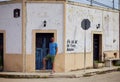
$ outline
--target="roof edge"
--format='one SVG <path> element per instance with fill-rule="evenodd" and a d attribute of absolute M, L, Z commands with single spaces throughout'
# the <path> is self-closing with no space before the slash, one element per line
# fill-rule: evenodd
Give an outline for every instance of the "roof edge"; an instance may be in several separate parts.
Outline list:
<path fill-rule="evenodd" d="M 88 8 L 101 10 L 105 11 L 109 11 L 119 13 L 119 10 L 115 9 L 113 9 L 105 7 L 101 7 L 93 5 L 80 3 L 78 2 L 68 1 L 65 3 L 72 5 L 84 7 Z"/>

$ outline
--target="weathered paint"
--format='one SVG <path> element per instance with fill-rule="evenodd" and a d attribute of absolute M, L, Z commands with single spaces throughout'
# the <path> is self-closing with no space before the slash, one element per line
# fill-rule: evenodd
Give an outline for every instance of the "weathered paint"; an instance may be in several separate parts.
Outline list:
<path fill-rule="evenodd" d="M 6 34 L 6 53 L 21 54 L 22 52 L 22 26 L 21 22 L 22 24 L 21 17 L 21 16 L 18 18 L 14 18 L 13 15 L 13 10 L 17 8 L 19 8 L 21 10 L 22 5 L 18 3 L 14 4 L 10 4 L 4 5 L 0 5 L 0 15 L 1 13 L 0 18 L 0 30 L 5 30 Z M 23 14 L 19 14 L 21 15 Z"/>
<path fill-rule="evenodd" d="M 75 40 L 77 41 L 76 48 L 75 46 L 74 51 L 67 51 L 67 50 L 66 48 L 67 53 L 77 53 L 84 52 L 84 32 L 85 32 L 82 28 L 81 25 L 81 21 L 84 19 L 89 19 L 91 21 L 91 25 L 89 29 L 87 31 L 86 29 L 86 52 L 92 52 L 92 45 L 93 47 L 92 40 L 92 32 L 101 32 L 99 31 L 103 32 L 103 51 L 108 51 L 119 50 L 119 42 L 118 44 L 119 40 L 119 13 L 106 11 L 95 9 L 89 8 L 78 6 L 67 4 L 67 18 L 66 16 L 67 21 L 66 28 L 67 26 L 66 31 L 66 47 L 69 39 L 70 41 Z M 98 29 L 95 27 L 99 26 L 97 25 L 100 24 L 100 28 Z"/>
<path fill-rule="evenodd" d="M 119 13 L 109 12 L 103 11 L 103 27 L 104 37 L 103 35 L 104 39 L 104 43 L 103 46 L 104 46 L 103 50 L 106 51 L 118 50 L 117 51 L 119 50 Z"/>
<path fill-rule="evenodd" d="M 23 70 L 23 58 L 22 54 L 5 54 L 4 57 L 4 71 L 11 71 L 14 72 L 12 71 L 18 72 L 22 72 Z"/>
<path fill-rule="evenodd" d="M 57 32 L 57 41 L 59 48 L 59 53 L 63 53 L 63 25 L 64 27 L 63 22 L 63 4 L 51 3 L 27 3 L 27 25 L 26 40 L 26 52 L 27 54 L 31 54 L 32 52 L 32 30 L 37 30 L 35 29 L 42 30 L 56 30 Z M 45 19 L 47 23 L 46 22 L 46 27 L 43 26 L 43 23 Z"/>
<path fill-rule="evenodd" d="M 83 19 L 88 19 L 91 21 L 91 25 L 89 29 L 87 30 L 86 31 L 86 60 L 86 67 L 93 67 L 93 34 L 102 34 L 102 49 L 101 51 L 109 57 L 114 57 L 114 53 L 118 53 L 117 54 L 118 57 L 119 43 L 119 13 L 112 10 L 110 11 L 106 9 L 99 9 L 92 7 L 86 6 L 74 5 L 76 4 L 71 5 L 70 3 L 61 3 L 53 2 L 55 3 L 50 2 L 50 3 L 46 1 L 47 2 L 27 2 L 26 5 L 26 17 L 25 15 L 27 21 L 22 21 L 26 23 L 26 30 L 22 30 L 26 32 L 26 36 L 23 35 L 25 37 L 26 41 L 26 45 L 23 45 L 27 48 L 25 49 L 27 50 L 23 49 L 26 53 L 25 57 L 25 65 L 23 65 L 23 55 L 17 55 L 21 53 L 22 39 L 22 33 L 21 31 L 22 29 L 21 17 L 17 18 L 13 18 L 13 9 L 17 7 L 21 9 L 21 4 L 14 3 L 14 4 L 1 5 L 0 8 L 1 13 L 5 15 L 6 16 L 0 16 L 0 30 L 5 30 L 6 32 L 6 48 L 7 53 L 5 56 L 5 70 L 8 71 L 22 71 L 24 66 L 26 71 L 35 71 L 35 42 L 35 33 L 38 32 L 46 32 L 55 31 L 58 45 L 59 47 L 59 55 L 56 56 L 55 63 L 55 68 L 56 72 L 62 72 L 84 68 L 84 32 L 85 32 L 81 27 L 81 23 Z M 64 53 L 64 43 L 66 44 L 66 49 L 68 46 L 72 46 L 73 51 L 65 51 L 67 53 Z M 45 28 L 43 25 L 44 20 L 48 21 L 47 22 Z M 99 29 L 95 28 L 100 24 L 100 28 Z M 12 58 L 16 60 L 9 61 L 9 59 L 13 59 Z M 18 58 L 20 59 L 18 61 L 17 58 Z M 37 31 L 34 33 L 32 32 Z M 15 54 L 12 53 L 17 53 Z M 64 36 L 65 33 L 65 37 Z M 65 42 L 64 41 L 65 38 Z"/>
<path fill-rule="evenodd" d="M 79 6 L 80 5 L 75 5 L 67 4 L 66 7 L 66 30 L 66 51 L 65 56 L 63 54 L 63 59 L 65 58 L 65 64 L 63 68 L 62 67 L 61 71 L 64 67 L 64 71 L 68 71 L 73 70 L 80 69 L 84 68 L 84 63 L 86 68 L 93 67 L 93 34 L 102 34 L 102 40 L 101 44 L 102 50 L 99 50 L 103 53 L 99 55 L 101 55 L 102 56 L 102 60 L 104 59 L 103 56 L 104 57 L 103 52 L 109 59 L 110 57 L 114 58 L 114 53 L 118 54 L 117 55 L 117 58 L 119 58 L 118 55 L 119 55 L 118 50 L 119 52 L 119 14 L 120 13 L 111 11 L 107 11 L 100 9 L 96 9 L 91 7 L 91 8 Z M 85 40 L 84 42 L 85 35 L 85 31 L 82 29 L 81 24 L 81 23 L 83 19 L 89 19 L 91 23 L 90 27 L 87 31 L 86 29 L 86 60 L 85 60 L 84 59 L 84 53 L 85 45 L 84 47 Z M 97 29 L 98 25 L 100 25 L 100 28 Z M 70 48 L 68 51 L 67 48 Z M 86 64 L 85 62 L 83 61 L 86 61 Z M 56 69 L 56 70 L 60 71 L 57 69 Z M 57 60 L 59 61 L 61 60 Z M 60 62 L 56 62 L 58 63 Z"/>

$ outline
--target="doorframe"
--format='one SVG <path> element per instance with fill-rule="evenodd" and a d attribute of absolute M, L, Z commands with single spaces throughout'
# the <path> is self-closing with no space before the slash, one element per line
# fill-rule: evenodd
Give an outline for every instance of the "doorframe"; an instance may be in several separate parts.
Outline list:
<path fill-rule="evenodd" d="M 5 61 L 4 63 L 5 59 L 6 49 L 6 31 L 4 30 L 0 30 L 0 33 L 3 33 L 3 69 L 4 71 Z"/>
<path fill-rule="evenodd" d="M 101 53 L 101 57 L 100 54 L 99 55 L 99 61 L 103 61 L 103 36 L 103 32 L 101 31 L 92 31 L 92 46 L 91 50 L 92 48 L 92 53 L 93 57 L 92 58 L 94 57 L 94 49 L 93 51 L 94 42 L 93 44 L 94 34 L 98 34 L 101 35 L 101 38 L 102 40 L 100 41 L 101 43 L 100 42 L 101 46 L 100 44 L 101 49 L 100 52 L 98 52 Z M 94 58 L 93 61 L 94 63 Z"/>
<path fill-rule="evenodd" d="M 32 33 L 33 36 L 31 37 L 33 37 L 32 42 L 32 52 L 34 56 L 34 65 L 35 63 L 34 68 L 36 71 L 36 53 L 35 55 L 36 51 L 35 48 L 36 50 L 36 33 L 53 33 L 54 34 L 55 42 L 57 42 L 57 30 L 33 30 Z"/>

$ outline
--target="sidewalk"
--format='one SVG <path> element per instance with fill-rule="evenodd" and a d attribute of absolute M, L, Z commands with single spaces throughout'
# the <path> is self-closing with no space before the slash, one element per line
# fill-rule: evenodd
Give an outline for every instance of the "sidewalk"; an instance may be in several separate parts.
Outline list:
<path fill-rule="evenodd" d="M 44 72 L 46 73 L 42 72 L 40 72 L 38 71 L 39 72 L 29 73 L 15 72 L 0 72 L 0 77 L 7 78 L 78 78 L 84 76 L 89 76 L 97 74 L 100 74 L 108 72 L 115 71 L 119 68 L 120 68 L 120 67 L 103 67 L 105 68 L 93 69 L 86 69 L 86 71 L 82 70 L 68 72 L 62 73 L 58 73 L 50 74 L 50 72 Z"/>

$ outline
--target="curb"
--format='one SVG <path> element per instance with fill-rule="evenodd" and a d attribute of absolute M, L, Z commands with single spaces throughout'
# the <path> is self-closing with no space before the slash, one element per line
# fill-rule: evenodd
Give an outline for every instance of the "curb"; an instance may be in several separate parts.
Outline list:
<path fill-rule="evenodd" d="M 80 74 L 80 76 L 72 75 L 16 75 L 4 74 L 0 74 L 0 78 L 24 78 L 22 79 L 27 78 L 27 79 L 38 78 L 45 78 L 43 79 L 48 78 L 77 78 L 81 76 Z"/>
<path fill-rule="evenodd" d="M 73 74 L 69 75 L 71 74 L 66 75 L 68 74 L 64 75 L 51 74 L 45 75 L 34 75 L 36 74 L 32 75 L 28 75 L 22 74 L 23 75 L 15 74 L 0 74 L 0 78 L 17 78 L 15 79 L 20 78 L 24 78 L 22 79 L 26 78 L 28 79 L 41 78 L 45 78 L 43 79 L 52 78 L 76 78 L 85 77 L 89 77 L 95 75 L 103 74 L 112 72 L 116 71 L 120 71 L 117 69 L 120 69 L 120 68 L 116 68 L 107 70 L 100 71 L 90 72 L 83 74 Z"/>
<path fill-rule="evenodd" d="M 120 68 L 116 68 L 114 69 L 107 70 L 99 71 L 91 72 L 83 74 L 83 77 L 89 77 L 95 75 L 105 74 L 108 73 L 116 71 L 120 71 L 118 69 Z"/>

